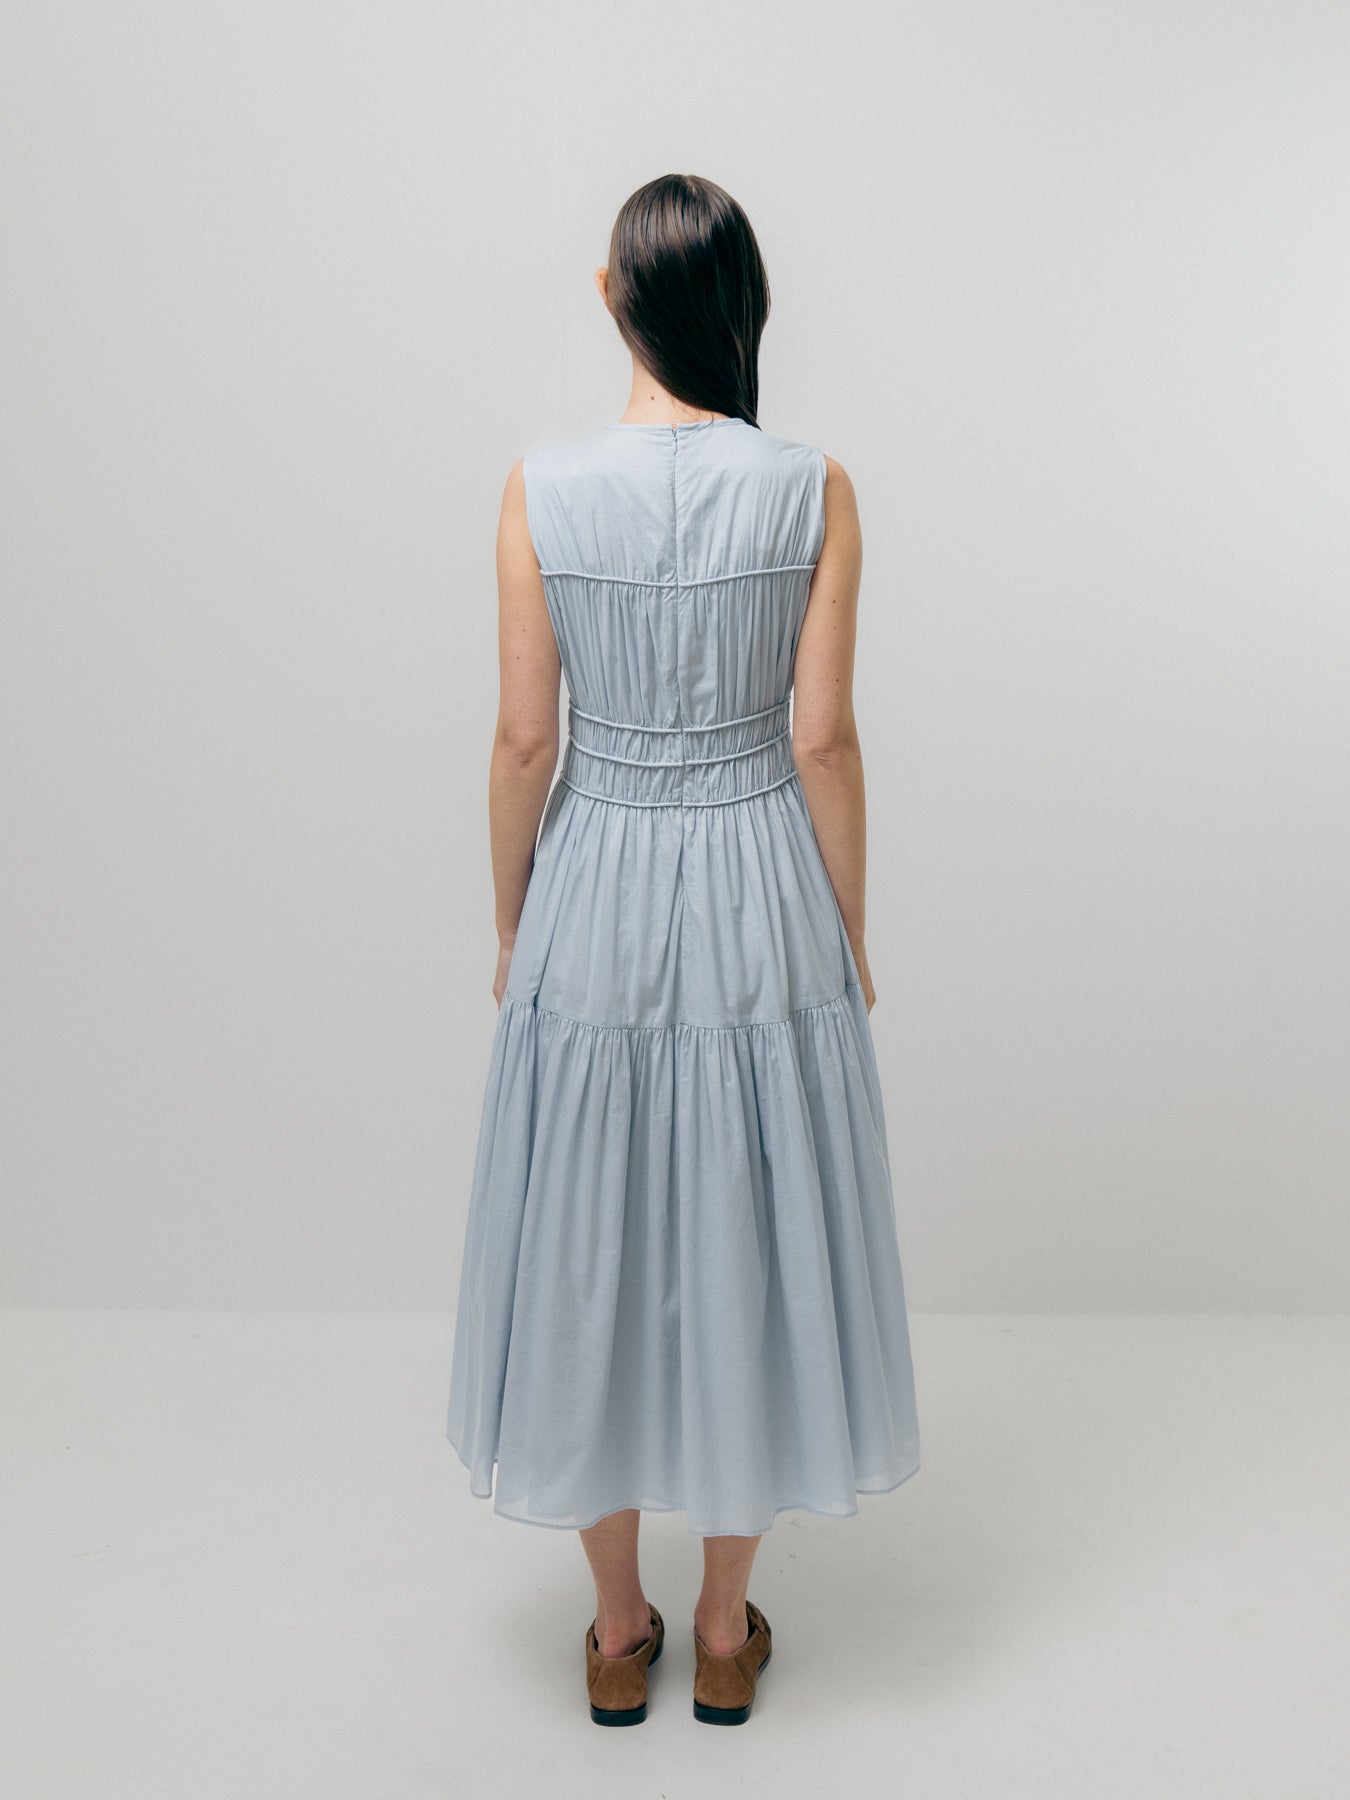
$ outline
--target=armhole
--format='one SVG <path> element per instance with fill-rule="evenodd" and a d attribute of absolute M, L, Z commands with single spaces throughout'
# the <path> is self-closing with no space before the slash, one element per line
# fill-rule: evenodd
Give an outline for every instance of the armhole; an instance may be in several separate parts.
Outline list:
<path fill-rule="evenodd" d="M 814 565 L 818 560 L 823 548 L 825 529 L 824 495 L 827 473 L 825 453 L 817 449 L 812 453 L 812 481 L 811 496 L 814 515 L 814 541 L 808 560 Z"/>

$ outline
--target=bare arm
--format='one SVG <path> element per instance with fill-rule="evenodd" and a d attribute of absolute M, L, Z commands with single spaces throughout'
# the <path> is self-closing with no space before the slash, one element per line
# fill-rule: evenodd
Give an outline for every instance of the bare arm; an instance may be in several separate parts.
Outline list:
<path fill-rule="evenodd" d="M 494 993 L 500 1006 L 534 857 L 537 833 L 557 764 L 559 748 L 559 697 L 561 668 L 557 644 L 545 602 L 543 580 L 528 529 L 522 464 L 518 460 L 508 475 L 501 508 L 496 553 L 499 600 L 499 710 L 489 772 L 489 807 L 491 850 L 500 953 Z"/>
<path fill-rule="evenodd" d="M 827 456 L 824 496 L 825 533 L 814 574 L 795 656 L 792 740 L 793 754 L 815 832 L 860 974 L 869 1012 L 875 998 L 864 946 L 866 857 L 865 791 L 862 759 L 852 700 L 857 607 L 862 565 L 862 541 L 854 490 L 847 473 L 838 462 Z"/>

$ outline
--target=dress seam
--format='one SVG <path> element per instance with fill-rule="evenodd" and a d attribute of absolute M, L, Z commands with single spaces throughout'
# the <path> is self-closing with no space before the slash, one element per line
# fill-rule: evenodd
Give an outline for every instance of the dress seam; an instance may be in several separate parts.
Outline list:
<path fill-rule="evenodd" d="M 776 565 L 693 578 L 688 578 L 677 575 L 667 579 L 632 578 L 576 569 L 540 569 L 543 578 L 568 577 L 633 587 L 684 588 L 707 585 L 756 576 L 813 570 L 816 565 L 813 561 L 783 565 Z"/>
<path fill-rule="evenodd" d="M 692 724 L 667 726 L 643 721 L 619 720 L 582 710 L 569 697 L 569 711 L 571 715 L 615 729 L 648 734 L 668 734 L 686 731 L 700 733 L 724 730 L 763 718 L 788 706 L 791 698 L 790 693 L 769 706 L 752 713 L 715 721 L 701 725 Z"/>
<path fill-rule="evenodd" d="M 590 1030 L 621 1033 L 627 1035 L 638 1033 L 668 1033 L 680 1029 L 704 1032 L 741 1032 L 791 1024 L 797 1019 L 808 1013 L 837 1009 L 861 988 L 861 983 L 847 977 L 843 988 L 839 993 L 821 1001 L 793 1009 L 786 1015 L 771 1019 L 716 1025 L 679 1020 L 664 1024 L 647 1026 L 585 1020 L 549 1007 L 539 1005 L 536 1001 L 506 992 L 502 1002 Z"/>
<path fill-rule="evenodd" d="M 799 778 L 799 773 L 795 767 L 773 783 L 729 796 L 701 800 L 693 799 L 645 800 L 605 794 L 580 787 L 564 774 L 559 775 L 558 782 L 582 797 L 607 803 L 631 807 L 688 809 L 735 804 L 776 790 Z M 646 766 L 677 768 L 689 766 L 685 763 L 673 762 Z"/>
<path fill-rule="evenodd" d="M 612 762 L 645 768 L 659 769 L 710 766 L 743 758 L 769 748 L 790 737 L 790 727 L 774 736 L 741 750 L 724 753 L 719 756 L 704 758 L 689 758 L 679 761 L 627 757 L 591 748 L 572 738 L 572 745 L 577 753 Z"/>

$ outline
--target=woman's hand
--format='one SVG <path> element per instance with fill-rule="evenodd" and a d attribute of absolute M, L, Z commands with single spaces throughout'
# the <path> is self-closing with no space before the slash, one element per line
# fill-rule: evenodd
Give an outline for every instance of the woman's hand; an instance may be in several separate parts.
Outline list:
<path fill-rule="evenodd" d="M 515 933 L 500 935 L 498 964 L 493 986 L 493 993 L 499 1009 L 501 1005 L 507 983 L 515 941 Z"/>
<path fill-rule="evenodd" d="M 870 974 L 865 946 L 861 940 L 850 943 L 858 971 L 867 1010 L 869 1014 L 875 1002 L 875 991 Z"/>

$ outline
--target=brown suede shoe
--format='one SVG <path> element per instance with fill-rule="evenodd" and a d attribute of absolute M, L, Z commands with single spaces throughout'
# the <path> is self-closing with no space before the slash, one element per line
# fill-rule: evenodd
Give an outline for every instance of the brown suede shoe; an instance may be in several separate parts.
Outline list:
<path fill-rule="evenodd" d="M 758 1674 L 768 1664 L 771 1654 L 771 1629 L 760 1609 L 747 1600 L 746 1610 L 749 1635 L 745 1643 L 729 1654 L 715 1655 L 709 1651 L 695 1629 L 695 1672 L 693 1692 L 693 1711 L 696 1719 L 708 1723 L 731 1725 L 744 1723 L 749 1717 L 755 1693 Z"/>
<path fill-rule="evenodd" d="M 650 1635 L 627 1656 L 605 1657 L 599 1651 L 593 1620 L 586 1633 L 586 1675 L 591 1717 L 597 1724 L 618 1726 L 634 1724 L 645 1720 L 647 1709 L 647 1670 L 661 1656 L 664 1634 L 663 1620 L 658 1610 L 649 1603 L 652 1626 Z"/>

